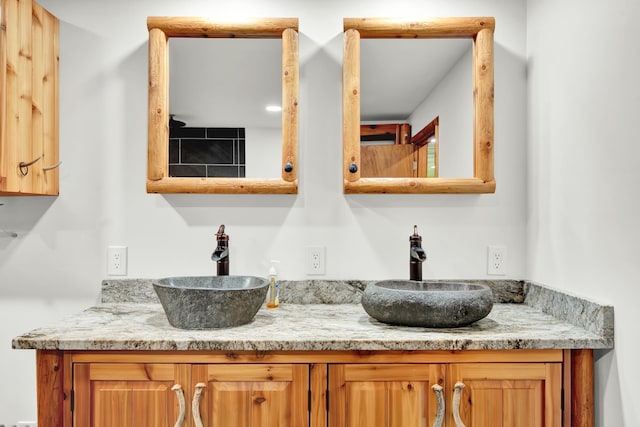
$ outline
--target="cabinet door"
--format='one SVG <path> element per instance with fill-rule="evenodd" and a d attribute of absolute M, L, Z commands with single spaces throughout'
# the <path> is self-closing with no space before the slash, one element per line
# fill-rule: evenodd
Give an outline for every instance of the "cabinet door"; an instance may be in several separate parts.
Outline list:
<path fill-rule="evenodd" d="M 180 382 L 181 371 L 187 372 L 187 377 L 183 376 L 182 381 L 188 383 L 188 370 L 180 369 L 180 365 L 166 364 L 121 364 L 96 363 L 92 364 L 74 364 L 74 392 L 75 400 L 73 416 L 75 426 L 98 427 L 146 427 L 173 426 L 179 417 L 179 406 L 176 394 L 171 389 L 175 384 Z"/>
<path fill-rule="evenodd" d="M 561 404 L 562 382 L 561 363 L 475 363 L 473 364 L 459 364 L 451 365 L 450 385 L 449 391 L 454 394 L 454 384 L 459 383 L 465 384 L 461 394 L 460 418 L 467 427 L 503 427 L 515 426 L 522 427 L 561 426 Z M 454 426 L 453 416 L 449 425 Z"/>
<path fill-rule="evenodd" d="M 415 176 L 414 163 L 414 146 L 411 144 L 395 144 L 391 145 L 365 145 L 361 146 L 361 177 L 381 177 L 385 178 L 400 177 L 410 178 Z"/>
<path fill-rule="evenodd" d="M 440 365 L 410 364 L 348 364 L 346 365 L 329 365 L 329 427 L 431 427 L 436 417 L 438 406 L 435 393 L 432 389 L 432 385 L 444 383 L 444 368 Z"/>
<path fill-rule="evenodd" d="M 0 195 L 57 195 L 59 186 L 58 115 L 59 88 L 58 84 L 59 28 L 58 19 L 32 0 L 3 0 L 2 5 L 2 30 L 0 40 Z M 21 163 L 31 165 L 20 168 Z"/>
<path fill-rule="evenodd" d="M 309 365 L 285 364 L 216 364 L 209 365 L 193 366 L 193 384 L 201 383 L 205 384 L 199 404 L 199 408 L 203 425 L 209 427 L 303 427 L 309 425 L 308 399 L 309 387 Z"/>

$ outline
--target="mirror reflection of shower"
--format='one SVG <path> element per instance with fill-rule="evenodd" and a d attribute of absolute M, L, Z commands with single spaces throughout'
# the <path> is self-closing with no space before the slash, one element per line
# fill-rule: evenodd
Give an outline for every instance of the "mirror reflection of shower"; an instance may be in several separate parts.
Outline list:
<path fill-rule="evenodd" d="M 170 53 L 169 108 L 170 113 L 169 172 L 170 177 L 238 178 L 279 178 L 281 174 L 282 150 L 282 115 L 281 110 L 282 86 L 282 39 L 204 38 L 169 38 Z"/>

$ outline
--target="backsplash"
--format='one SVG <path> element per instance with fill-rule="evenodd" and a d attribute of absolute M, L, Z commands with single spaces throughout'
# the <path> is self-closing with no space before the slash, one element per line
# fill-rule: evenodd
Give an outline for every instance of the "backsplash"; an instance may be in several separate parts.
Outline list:
<path fill-rule="evenodd" d="M 280 299 L 281 303 L 298 304 L 359 304 L 363 292 L 370 281 L 352 280 L 281 280 L 280 284 Z M 125 303 L 129 302 L 146 303 L 160 303 L 152 286 L 152 279 L 124 279 L 112 280 L 102 281 L 101 303 Z M 525 285 L 523 281 L 513 280 L 440 280 L 444 282 L 452 282 L 479 283 L 487 285 L 492 289 L 495 303 L 523 303 L 525 299 Z"/>
<path fill-rule="evenodd" d="M 215 128 L 193 127 L 170 128 L 169 153 L 169 175 L 173 177 L 245 177 L 245 128 Z"/>

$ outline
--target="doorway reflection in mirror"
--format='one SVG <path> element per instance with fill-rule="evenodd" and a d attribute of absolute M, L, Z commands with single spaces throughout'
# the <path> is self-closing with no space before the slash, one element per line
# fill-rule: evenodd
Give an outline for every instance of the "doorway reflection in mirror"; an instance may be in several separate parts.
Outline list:
<path fill-rule="evenodd" d="M 467 39 L 361 39 L 361 177 L 409 178 L 458 177 L 473 177 L 473 153 L 469 148 L 468 142 L 473 136 L 472 40 Z M 387 127 L 386 133 L 398 131 L 397 137 L 391 139 L 372 134 L 372 127 L 380 128 Z"/>

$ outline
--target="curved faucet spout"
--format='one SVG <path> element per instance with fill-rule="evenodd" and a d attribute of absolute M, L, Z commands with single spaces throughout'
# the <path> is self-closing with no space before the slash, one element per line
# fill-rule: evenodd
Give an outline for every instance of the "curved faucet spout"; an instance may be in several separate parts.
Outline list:
<path fill-rule="evenodd" d="M 229 254 L 228 247 L 222 248 L 219 245 L 214 251 L 211 256 L 211 260 L 215 262 L 222 261 L 227 258 Z"/>
<path fill-rule="evenodd" d="M 412 246 L 410 249 L 410 256 L 411 260 L 422 262 L 426 260 L 427 256 L 426 257 L 426 253 L 423 248 L 416 246 Z"/>

